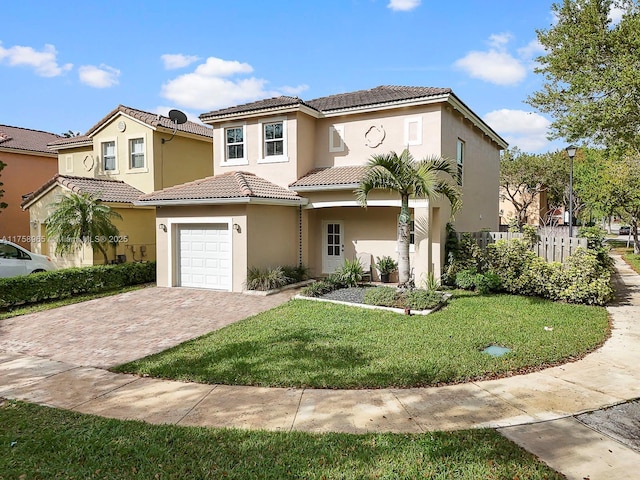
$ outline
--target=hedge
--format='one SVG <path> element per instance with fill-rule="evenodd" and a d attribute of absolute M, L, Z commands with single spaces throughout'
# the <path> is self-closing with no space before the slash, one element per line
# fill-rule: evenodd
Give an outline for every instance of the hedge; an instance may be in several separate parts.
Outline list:
<path fill-rule="evenodd" d="M 40 302 L 49 300 L 66 298 L 77 295 L 101 292 L 121 288 L 126 286 L 152 282 L 156 282 L 156 262 L 146 262 L 144 263 L 128 263 L 113 265 L 102 265 L 58 270 L 8 278 L 0 278 L 0 308 L 5 308 L 23 304 Z"/>

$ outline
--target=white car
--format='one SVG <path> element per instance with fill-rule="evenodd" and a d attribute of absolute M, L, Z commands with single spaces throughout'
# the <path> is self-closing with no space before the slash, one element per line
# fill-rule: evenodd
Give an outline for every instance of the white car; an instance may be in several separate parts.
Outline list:
<path fill-rule="evenodd" d="M 46 271 L 56 270 L 55 266 L 49 257 L 33 253 L 16 244 L 9 241 L 0 239 L 0 278 L 5 277 L 11 277 Z"/>

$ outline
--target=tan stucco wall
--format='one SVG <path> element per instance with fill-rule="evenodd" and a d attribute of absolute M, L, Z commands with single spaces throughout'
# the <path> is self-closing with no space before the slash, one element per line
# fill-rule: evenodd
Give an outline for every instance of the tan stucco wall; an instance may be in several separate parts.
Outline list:
<path fill-rule="evenodd" d="M 21 209 L 22 196 L 36 190 L 43 184 L 56 175 L 57 171 L 57 161 L 55 155 L 46 156 L 0 151 L 0 160 L 7 165 L 0 173 L 0 182 L 4 183 L 0 188 L 5 191 L 0 201 L 8 204 L 7 208 L 0 210 L 0 238 L 5 238 L 26 248 L 30 249 L 30 234 L 29 213 Z"/>
<path fill-rule="evenodd" d="M 162 143 L 162 138 L 169 139 L 171 135 L 155 133 L 153 145 L 155 165 L 154 173 L 155 191 L 171 186 L 180 184 L 214 175 L 214 168 L 212 144 L 211 140 L 207 141 L 190 137 L 175 136 L 171 141 Z"/>
<path fill-rule="evenodd" d="M 490 139 L 453 109 L 448 108 L 443 112 L 442 121 L 442 155 L 451 159 L 456 159 L 457 139 L 465 141 L 465 150 L 462 195 L 463 206 L 455 218 L 454 225 L 457 231 L 464 232 L 472 232 L 488 229 L 494 232 L 498 227 L 499 168 L 500 160 L 500 151 Z"/>
<path fill-rule="evenodd" d="M 299 239 L 298 230 L 298 207 L 288 206 L 249 205 L 247 209 L 247 263 L 249 267 L 272 268 L 278 266 L 294 266 L 298 264 Z"/>
<path fill-rule="evenodd" d="M 83 147 L 67 148 L 58 151 L 58 169 L 56 173 L 73 176 L 86 177 L 94 177 L 94 173 L 96 166 L 96 161 L 92 146 L 87 146 Z"/>
<path fill-rule="evenodd" d="M 114 219 L 113 223 L 119 230 L 122 241 L 114 248 L 109 246 L 107 250 L 109 261 L 116 259 L 116 255 L 121 254 L 126 255 L 126 261 L 152 261 L 156 259 L 155 246 L 155 212 L 153 208 L 145 207 L 131 207 L 113 203 L 107 203 L 113 210 L 122 216 L 122 220 Z M 33 252 L 50 256 L 58 268 L 63 268 L 75 266 L 88 266 L 104 263 L 104 257 L 99 251 L 94 253 L 89 246 L 83 246 L 76 253 L 64 256 L 55 254 L 55 241 L 47 234 L 45 222 L 47 218 L 53 211 L 52 205 L 59 200 L 60 196 L 68 193 L 68 190 L 60 186 L 56 186 L 31 206 L 29 212 L 32 223 L 30 233 L 32 240 L 30 247 Z M 142 245 L 146 251 L 144 257 L 140 254 Z"/>

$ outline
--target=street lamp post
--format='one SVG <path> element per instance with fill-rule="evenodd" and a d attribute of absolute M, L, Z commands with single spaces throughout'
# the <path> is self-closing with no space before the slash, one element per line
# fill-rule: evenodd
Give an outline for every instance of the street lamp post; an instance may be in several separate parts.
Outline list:
<path fill-rule="evenodd" d="M 565 148 L 570 160 L 570 172 L 569 195 L 569 237 L 573 237 L 573 160 L 577 151 L 577 147 L 571 145 Z"/>

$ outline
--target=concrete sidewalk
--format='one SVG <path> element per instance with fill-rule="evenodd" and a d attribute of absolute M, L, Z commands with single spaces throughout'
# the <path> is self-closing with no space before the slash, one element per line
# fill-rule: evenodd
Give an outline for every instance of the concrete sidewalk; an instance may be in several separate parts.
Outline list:
<path fill-rule="evenodd" d="M 620 258 L 616 258 L 620 296 L 617 302 L 608 308 L 613 320 L 612 336 L 602 347 L 582 360 L 530 374 L 495 380 L 434 388 L 364 390 L 332 390 L 248 387 L 186 383 L 111 373 L 102 369 L 76 366 L 70 363 L 14 353 L 0 353 L 0 396 L 113 418 L 142 420 L 152 423 L 250 428 L 290 431 L 365 433 L 377 431 L 400 432 L 418 432 L 493 427 L 572 479 L 637 479 L 640 453 L 604 434 L 590 428 L 576 418 L 580 414 L 640 398 L 640 278 Z"/>

